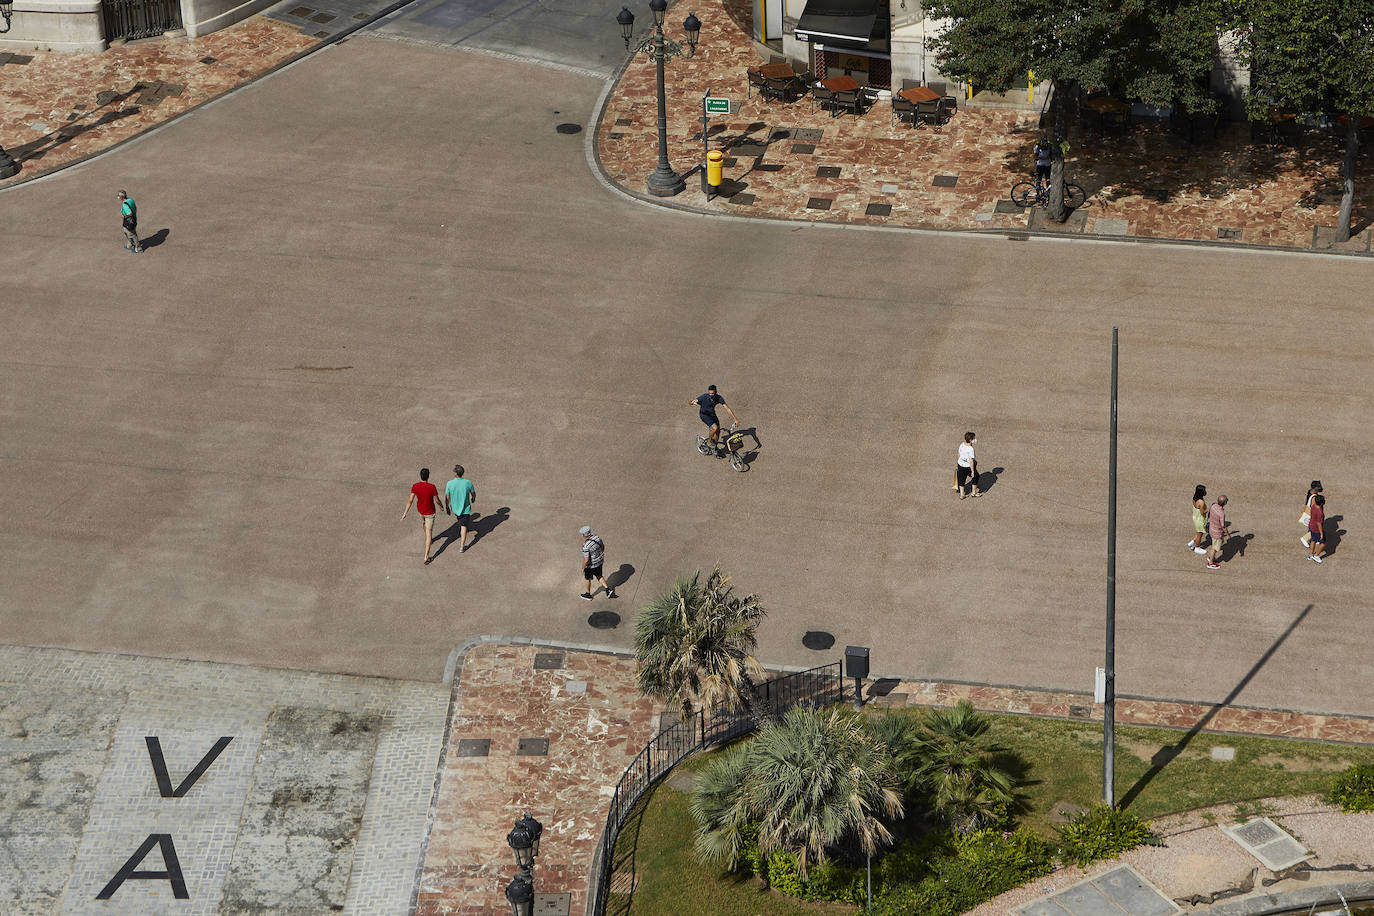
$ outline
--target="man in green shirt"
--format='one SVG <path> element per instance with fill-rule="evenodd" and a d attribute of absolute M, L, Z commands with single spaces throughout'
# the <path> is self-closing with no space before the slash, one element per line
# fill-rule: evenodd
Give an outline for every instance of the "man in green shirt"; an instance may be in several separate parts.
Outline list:
<path fill-rule="evenodd" d="M 473 483 L 463 477 L 464 469 L 460 464 L 453 467 L 454 477 L 446 484 L 446 511 L 455 516 L 460 528 L 460 552 L 465 552 L 467 545 L 467 532 L 473 505 L 475 505 L 476 493 Z"/>
<path fill-rule="evenodd" d="M 121 203 L 122 228 L 125 235 L 127 243 L 124 247 L 133 253 L 142 253 L 143 249 L 137 231 L 137 209 L 135 201 L 129 197 L 125 190 L 120 190 L 117 196 Z"/>

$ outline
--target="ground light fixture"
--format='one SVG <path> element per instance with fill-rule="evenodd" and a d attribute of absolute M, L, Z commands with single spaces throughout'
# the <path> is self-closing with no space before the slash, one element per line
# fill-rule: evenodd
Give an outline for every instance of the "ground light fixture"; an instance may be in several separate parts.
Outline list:
<path fill-rule="evenodd" d="M 523 875 L 518 875 L 510 882 L 505 891 L 506 898 L 511 907 L 512 916 L 532 916 L 534 892 L 532 882 Z"/>
<path fill-rule="evenodd" d="M 667 123 L 664 67 L 666 60 L 675 57 L 690 58 L 694 56 L 702 22 L 691 12 L 683 23 L 687 46 L 666 37 L 663 30 L 668 0 L 651 0 L 649 5 L 654 21 L 653 31 L 633 46 L 634 14 L 625 6 L 616 16 L 626 47 L 634 54 L 644 53 L 656 63 L 658 163 L 647 179 L 646 186 L 651 195 L 663 197 L 676 195 L 685 189 L 685 176 L 674 171 L 669 163 L 667 152 Z"/>

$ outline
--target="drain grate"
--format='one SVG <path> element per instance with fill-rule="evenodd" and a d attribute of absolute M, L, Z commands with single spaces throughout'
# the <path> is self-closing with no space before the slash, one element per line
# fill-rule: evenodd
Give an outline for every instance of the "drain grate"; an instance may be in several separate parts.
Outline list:
<path fill-rule="evenodd" d="M 934 187 L 947 188 L 954 188 L 957 184 L 958 176 L 954 175 L 935 175 L 932 183 Z"/>
<path fill-rule="evenodd" d="M 816 171 L 816 177 L 821 178 L 839 178 L 841 174 L 841 167 L 829 166 L 819 166 Z"/>
<path fill-rule="evenodd" d="M 564 122 L 558 124 L 555 129 L 557 133 L 568 135 L 576 134 L 581 132 L 582 126 L 578 124 L 570 122 Z"/>
<path fill-rule="evenodd" d="M 832 199 L 820 197 L 813 197 L 808 199 L 806 207 L 808 209 L 827 211 L 831 208 L 833 201 Z"/>
<path fill-rule="evenodd" d="M 1280 872 L 1292 867 L 1311 857 L 1311 853 L 1268 818 L 1259 818 L 1240 825 L 1222 826 L 1222 831 L 1271 871 Z"/>
<path fill-rule="evenodd" d="M 526 737 L 519 739 L 517 749 L 517 756 L 547 756 L 549 745 L 549 739 L 545 738 Z"/>
<path fill-rule="evenodd" d="M 835 638 L 831 633 L 824 631 L 807 631 L 802 638 L 802 643 L 805 648 L 818 651 L 829 650 L 835 643 Z"/>
<path fill-rule="evenodd" d="M 805 143 L 795 143 L 791 148 L 790 153 L 800 155 L 810 155 L 814 154 L 815 148 L 815 144 Z"/>
<path fill-rule="evenodd" d="M 871 216 L 890 216 L 892 208 L 891 204 L 879 203 L 871 203 L 866 206 L 865 214 Z"/>
<path fill-rule="evenodd" d="M 588 623 L 592 628 L 599 629 L 614 629 L 621 623 L 621 617 L 616 612 L 602 610 L 592 613 L 588 619 Z"/>
<path fill-rule="evenodd" d="M 565 658 L 565 654 L 561 652 L 540 652 L 535 655 L 533 666 L 535 670 L 555 670 L 563 667 Z"/>
<path fill-rule="evenodd" d="M 486 738 L 474 739 L 469 738 L 458 740 L 457 757 L 485 757 L 489 756 L 491 740 Z"/>

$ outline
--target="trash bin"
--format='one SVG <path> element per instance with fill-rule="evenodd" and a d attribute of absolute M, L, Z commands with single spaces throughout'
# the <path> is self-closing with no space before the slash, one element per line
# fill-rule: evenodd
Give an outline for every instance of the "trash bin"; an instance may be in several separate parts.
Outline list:
<path fill-rule="evenodd" d="M 716 150 L 707 152 L 707 165 L 706 174 L 707 184 L 713 188 L 717 188 L 722 184 L 723 161 L 723 152 Z"/>

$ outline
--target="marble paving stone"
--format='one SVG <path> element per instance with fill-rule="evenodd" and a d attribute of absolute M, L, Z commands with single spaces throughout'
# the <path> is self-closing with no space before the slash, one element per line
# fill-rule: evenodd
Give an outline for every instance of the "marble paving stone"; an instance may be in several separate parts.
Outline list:
<path fill-rule="evenodd" d="M 355 845 L 361 825 L 381 721 L 379 716 L 295 707 L 277 707 L 268 717 L 247 800 L 243 807 L 234 854 L 220 904 L 220 913 L 268 911 L 312 913 L 343 910 Z"/>

